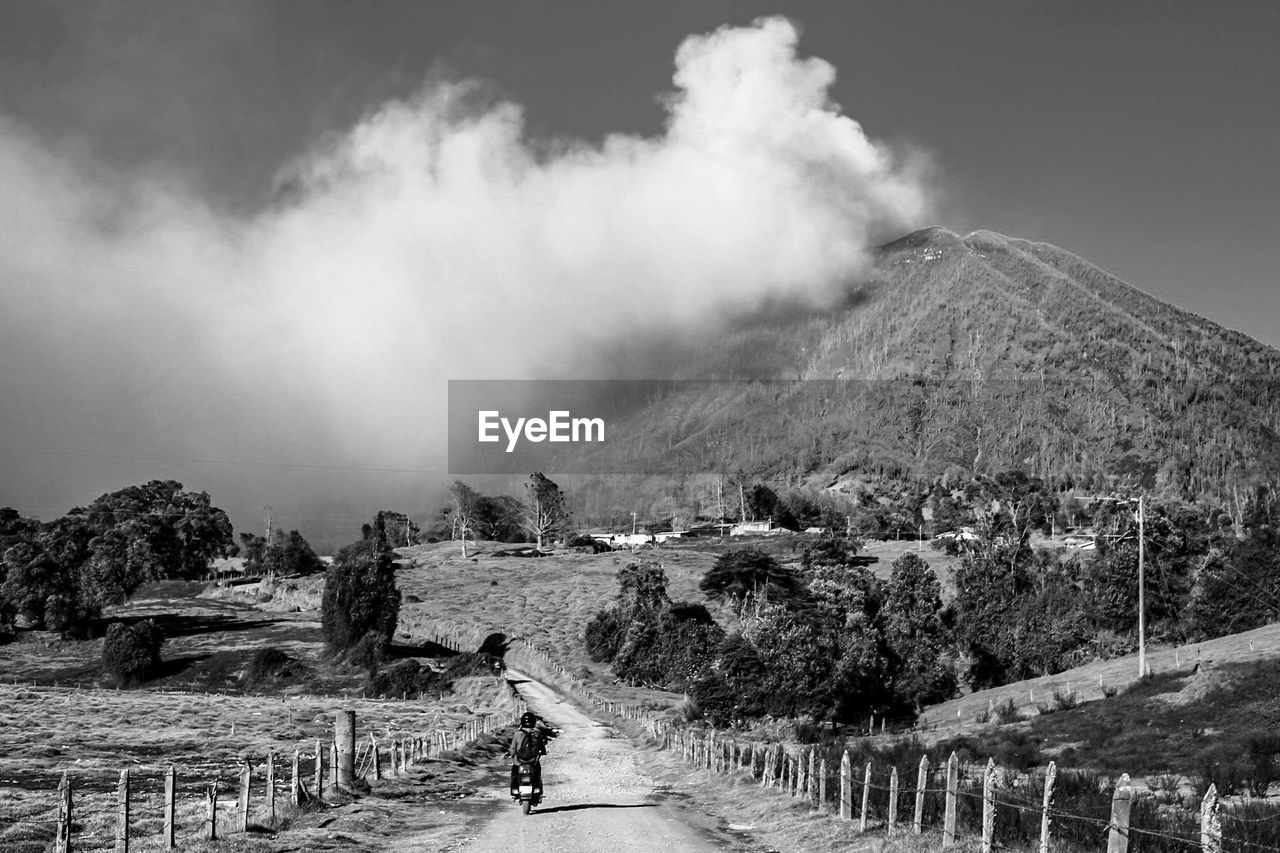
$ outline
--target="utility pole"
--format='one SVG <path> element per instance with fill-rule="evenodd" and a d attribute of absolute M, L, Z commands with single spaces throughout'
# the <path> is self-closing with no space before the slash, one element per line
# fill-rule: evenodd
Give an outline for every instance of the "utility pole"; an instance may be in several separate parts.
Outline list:
<path fill-rule="evenodd" d="M 632 535 L 634 536 L 637 531 L 637 512 L 631 512 L 633 524 L 632 527 Z"/>
<path fill-rule="evenodd" d="M 263 507 L 264 514 L 265 530 L 265 536 L 267 545 L 270 546 L 272 533 L 272 508 L 270 504 Z"/>
<path fill-rule="evenodd" d="M 1145 644 L 1145 597 L 1144 574 L 1145 541 L 1144 530 L 1144 507 L 1143 498 L 1140 494 L 1138 501 L 1138 623 L 1139 659 L 1139 677 L 1147 675 Z"/>

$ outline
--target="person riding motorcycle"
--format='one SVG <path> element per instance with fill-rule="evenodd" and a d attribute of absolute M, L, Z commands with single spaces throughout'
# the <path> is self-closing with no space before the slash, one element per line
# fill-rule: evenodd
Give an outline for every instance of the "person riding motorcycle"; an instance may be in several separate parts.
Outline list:
<path fill-rule="evenodd" d="M 538 718 L 533 712 L 524 712 L 520 720 L 520 727 L 513 735 L 508 751 L 508 756 L 516 761 L 511 766 L 511 795 L 518 800 L 519 768 L 521 763 L 530 764 L 532 771 L 534 791 L 541 795 L 542 788 L 540 757 L 546 754 L 546 740 L 538 725 Z"/>

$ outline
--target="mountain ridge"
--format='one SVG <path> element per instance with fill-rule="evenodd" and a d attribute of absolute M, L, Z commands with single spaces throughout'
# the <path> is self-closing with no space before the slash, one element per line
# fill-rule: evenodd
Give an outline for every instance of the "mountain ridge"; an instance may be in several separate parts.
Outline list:
<path fill-rule="evenodd" d="M 1224 501 L 1238 489 L 1280 479 L 1280 350 L 1164 302 L 1058 246 L 978 230 L 963 236 L 932 226 L 872 249 L 874 268 L 835 308 L 760 312 L 693 346 L 683 357 L 680 379 L 733 379 L 733 384 L 690 384 L 617 425 L 615 449 L 597 453 L 592 461 L 607 470 L 642 470 L 679 480 L 704 472 L 732 473 L 780 487 L 824 490 L 875 479 L 922 485 L 1016 468 L 1060 486 L 1104 490 L 1139 487 L 1188 500 Z"/>

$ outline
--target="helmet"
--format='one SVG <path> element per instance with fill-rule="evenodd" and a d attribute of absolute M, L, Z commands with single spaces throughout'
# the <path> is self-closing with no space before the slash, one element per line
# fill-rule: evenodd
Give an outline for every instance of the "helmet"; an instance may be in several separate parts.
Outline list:
<path fill-rule="evenodd" d="M 535 726 L 537 721 L 537 716 L 532 712 L 525 711 L 521 716 L 520 722 L 521 728 L 527 728 Z"/>

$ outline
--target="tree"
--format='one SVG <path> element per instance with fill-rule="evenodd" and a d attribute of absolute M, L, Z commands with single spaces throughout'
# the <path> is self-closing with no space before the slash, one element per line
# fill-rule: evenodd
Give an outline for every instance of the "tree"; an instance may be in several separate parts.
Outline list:
<path fill-rule="evenodd" d="M 322 598 L 322 627 L 328 649 L 336 653 L 345 653 L 366 638 L 380 649 L 389 646 L 397 624 L 401 595 L 396 584 L 392 550 L 386 540 L 384 532 L 380 527 L 373 538 L 362 540 L 342 548 L 327 571 Z"/>
<path fill-rule="evenodd" d="M 279 576 L 309 575 L 324 570 L 324 565 L 305 538 L 296 530 L 292 530 L 286 535 L 283 530 L 277 529 L 274 534 L 275 542 L 268 544 L 265 538 L 249 534 L 241 534 L 242 552 L 244 556 L 244 571 L 250 574 L 273 574 Z"/>
<path fill-rule="evenodd" d="M 523 527 L 535 537 L 538 550 L 542 551 L 544 538 L 561 532 L 568 519 L 568 515 L 565 498 L 558 485 L 540 473 L 534 473 L 526 484 L 526 497 L 523 518 Z"/>
<path fill-rule="evenodd" d="M 450 487 L 451 509 L 451 537 L 461 541 L 461 557 L 467 558 L 466 548 L 468 536 L 474 537 L 481 496 L 472 488 L 460 480 L 456 480 Z"/>
<path fill-rule="evenodd" d="M 744 549 L 723 553 L 699 583 L 699 589 L 714 601 L 725 600 L 735 602 L 739 611 L 752 600 L 788 602 L 803 595 L 803 585 L 793 569 L 779 565 L 769 554 L 757 549 Z"/>
<path fill-rule="evenodd" d="M 667 595 L 665 572 L 660 564 L 646 561 L 626 565 L 618 574 L 619 600 L 617 606 L 597 612 L 584 630 L 584 642 L 592 659 L 611 662 L 615 673 L 630 683 L 658 686 L 667 689 L 685 689 L 702 676 L 713 659 L 724 632 L 703 605 L 689 602 L 671 602 Z"/>
<path fill-rule="evenodd" d="M 955 694 L 957 686 L 949 627 L 945 623 L 940 584 L 929 564 L 911 552 L 894 560 L 881 614 L 887 642 L 896 660 L 895 692 L 918 709 L 922 705 L 946 700 Z"/>
<path fill-rule="evenodd" d="M 384 529 L 386 538 L 391 547 L 409 547 L 418 543 L 421 532 L 418 524 L 408 517 L 405 513 L 389 510 L 380 510 L 375 517 L 375 527 L 380 523 Z"/>
<path fill-rule="evenodd" d="M 134 624 L 114 623 L 109 626 L 104 639 L 102 659 L 105 668 L 121 686 L 132 686 L 154 675 L 160 666 L 160 652 L 164 639 L 163 633 L 153 620 L 148 619 Z"/>

